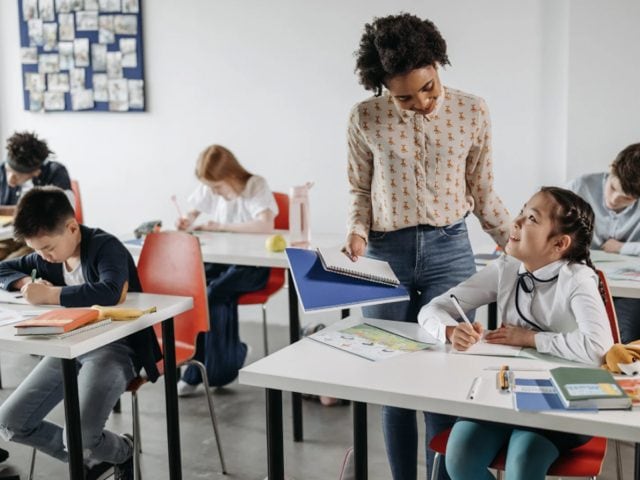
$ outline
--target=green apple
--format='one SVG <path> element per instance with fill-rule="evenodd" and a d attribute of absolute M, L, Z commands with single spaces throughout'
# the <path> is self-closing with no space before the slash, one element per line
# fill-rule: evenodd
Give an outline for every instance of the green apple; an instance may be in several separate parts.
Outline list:
<path fill-rule="evenodd" d="M 265 246 L 266 250 L 274 252 L 280 252 L 284 251 L 287 245 L 285 238 L 279 234 L 275 234 L 270 236 L 266 239 Z"/>

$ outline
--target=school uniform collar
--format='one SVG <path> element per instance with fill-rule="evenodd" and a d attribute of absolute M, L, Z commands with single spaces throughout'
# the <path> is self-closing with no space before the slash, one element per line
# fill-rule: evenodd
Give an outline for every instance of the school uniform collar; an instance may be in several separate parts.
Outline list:
<path fill-rule="evenodd" d="M 434 120 L 437 116 L 445 100 L 446 92 L 446 87 L 442 84 L 441 94 L 436 99 L 436 104 L 434 109 L 430 114 L 425 115 L 409 110 L 402 109 L 397 106 L 391 97 L 388 91 L 385 91 L 385 95 L 392 106 L 401 123 L 406 123 L 411 121 L 418 115 L 424 118 L 425 120 L 430 121 Z"/>
<path fill-rule="evenodd" d="M 537 279 L 542 281 L 546 281 L 550 280 L 558 275 L 559 271 L 563 266 L 567 264 L 567 261 L 561 259 L 550 263 L 532 272 L 528 272 L 521 262 L 518 272 L 519 276 L 528 273 L 532 275 Z"/>

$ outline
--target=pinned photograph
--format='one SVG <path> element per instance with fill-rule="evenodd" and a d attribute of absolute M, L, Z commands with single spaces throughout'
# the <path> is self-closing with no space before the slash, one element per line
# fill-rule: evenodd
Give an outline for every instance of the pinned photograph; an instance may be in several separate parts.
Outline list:
<path fill-rule="evenodd" d="M 137 68 L 137 63 L 136 38 L 122 38 L 119 42 L 120 50 L 122 54 L 122 66 L 125 68 Z"/>
<path fill-rule="evenodd" d="M 51 22 L 55 21 L 54 0 L 39 0 L 39 16 L 42 21 L 47 22 Z"/>
<path fill-rule="evenodd" d="M 121 12 L 121 0 L 99 0 L 99 8 L 101 12 Z"/>
<path fill-rule="evenodd" d="M 69 73 L 52 73 L 47 75 L 47 81 L 48 91 L 55 92 L 67 92 L 70 90 L 69 77 Z"/>
<path fill-rule="evenodd" d="M 85 89 L 85 68 L 75 68 L 70 71 L 70 86 L 71 90 Z"/>
<path fill-rule="evenodd" d="M 68 42 L 58 42 L 59 60 L 59 70 L 69 70 L 74 68 L 74 57 L 73 42 Z"/>
<path fill-rule="evenodd" d="M 29 92 L 29 110 L 33 112 L 39 112 L 43 110 L 43 101 L 44 97 L 42 92 Z"/>
<path fill-rule="evenodd" d="M 93 74 L 92 78 L 93 92 L 94 100 L 97 102 L 106 102 L 109 100 L 108 85 L 108 78 L 106 74 L 100 74 Z"/>
<path fill-rule="evenodd" d="M 76 13 L 76 29 L 79 31 L 98 31 L 98 11 L 80 11 Z"/>
<path fill-rule="evenodd" d="M 128 94 L 127 79 L 108 80 L 109 100 L 109 111 L 128 111 Z"/>
<path fill-rule="evenodd" d="M 137 15 L 114 15 L 114 28 L 116 34 L 127 35 L 137 35 Z"/>
<path fill-rule="evenodd" d="M 55 3 L 56 13 L 60 14 L 61 13 L 70 13 L 71 11 L 71 1 L 69 0 L 55 0 Z"/>
<path fill-rule="evenodd" d="M 84 5 L 84 9 L 88 11 L 98 11 L 99 7 L 98 0 L 85 0 Z"/>
<path fill-rule="evenodd" d="M 112 15 L 100 15 L 99 18 L 99 43 L 105 44 L 115 43 L 114 19 Z"/>
<path fill-rule="evenodd" d="M 38 71 L 41 73 L 57 73 L 59 70 L 59 54 L 40 54 L 38 60 Z"/>
<path fill-rule="evenodd" d="M 144 109 L 144 80 L 128 80 L 128 84 L 129 108 Z"/>
<path fill-rule="evenodd" d="M 60 92 L 44 92 L 44 109 L 48 111 L 61 111 L 65 109 L 65 102 L 64 93 Z"/>
<path fill-rule="evenodd" d="M 122 53 L 118 51 L 114 52 L 107 52 L 107 75 L 109 79 L 119 79 L 123 77 L 122 60 Z"/>
<path fill-rule="evenodd" d="M 56 49 L 57 43 L 57 39 L 58 27 L 57 23 L 43 23 L 43 32 L 44 42 L 43 51 L 52 51 Z"/>
<path fill-rule="evenodd" d="M 76 12 L 81 11 L 85 9 L 85 1 L 83 0 L 70 0 L 71 5 L 71 9 Z"/>
<path fill-rule="evenodd" d="M 30 72 L 26 72 L 25 75 L 25 89 L 30 92 L 44 92 L 45 88 L 45 73 Z"/>
<path fill-rule="evenodd" d="M 92 64 L 92 68 L 94 72 L 102 72 L 106 71 L 107 65 L 107 46 L 102 44 L 91 43 Z"/>
<path fill-rule="evenodd" d="M 44 42 L 43 31 L 43 24 L 42 20 L 38 18 L 28 20 L 28 26 L 29 46 L 42 46 Z"/>
<path fill-rule="evenodd" d="M 74 41 L 75 37 L 74 15 L 69 13 L 62 13 L 58 15 L 59 29 L 59 41 Z"/>
<path fill-rule="evenodd" d="M 20 49 L 21 63 L 24 64 L 38 64 L 38 60 L 37 47 L 23 47 Z"/>
<path fill-rule="evenodd" d="M 94 100 L 93 91 L 89 89 L 84 90 L 74 90 L 71 94 L 71 98 L 72 110 L 76 111 L 81 110 L 86 110 L 94 108 Z"/>
<path fill-rule="evenodd" d="M 38 4 L 37 0 L 23 0 L 22 4 L 23 12 L 23 21 L 27 21 L 38 17 Z"/>
<path fill-rule="evenodd" d="M 75 67 L 89 67 L 89 38 L 76 38 L 73 43 L 74 43 L 74 63 Z"/>
<path fill-rule="evenodd" d="M 139 1 L 137 0 L 122 0 L 122 11 L 125 13 L 139 13 Z"/>

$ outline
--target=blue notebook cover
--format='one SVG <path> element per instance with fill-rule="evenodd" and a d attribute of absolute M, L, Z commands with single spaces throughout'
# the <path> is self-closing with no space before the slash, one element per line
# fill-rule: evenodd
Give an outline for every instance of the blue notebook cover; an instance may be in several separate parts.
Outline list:
<path fill-rule="evenodd" d="M 514 393 L 515 409 L 520 411 L 566 410 L 556 391 L 550 379 L 532 379 L 516 378 L 514 384 Z"/>
<path fill-rule="evenodd" d="M 296 248 L 287 248 L 286 253 L 299 298 L 304 312 L 313 312 L 327 310 L 347 308 L 409 300 L 409 294 L 403 286 L 391 286 L 326 271 L 323 267 L 316 251 Z"/>

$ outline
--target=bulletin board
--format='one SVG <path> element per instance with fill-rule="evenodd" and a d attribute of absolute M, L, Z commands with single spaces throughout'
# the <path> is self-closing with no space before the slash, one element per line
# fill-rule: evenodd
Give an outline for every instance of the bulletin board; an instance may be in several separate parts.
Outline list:
<path fill-rule="evenodd" d="M 145 88 L 143 70 L 142 20 L 141 0 L 19 0 L 20 49 L 23 83 L 24 109 L 35 112 L 78 111 L 145 112 Z"/>

